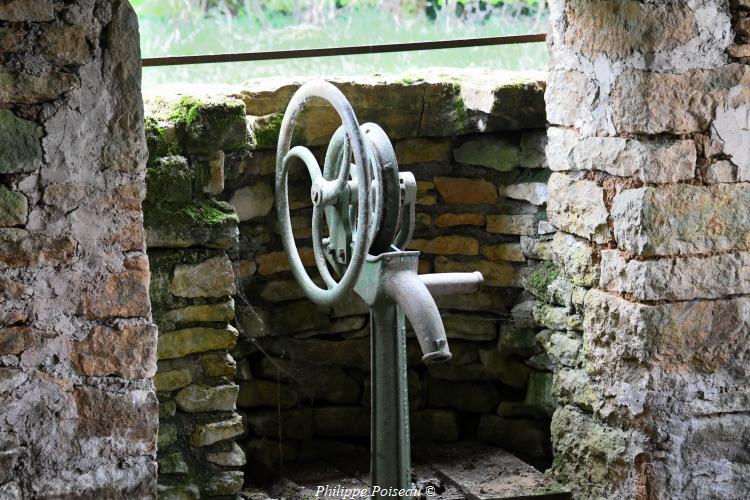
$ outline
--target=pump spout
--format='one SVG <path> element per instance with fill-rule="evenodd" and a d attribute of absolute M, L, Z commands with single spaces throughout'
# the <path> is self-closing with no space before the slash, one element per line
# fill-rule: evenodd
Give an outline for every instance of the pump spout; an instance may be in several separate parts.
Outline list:
<path fill-rule="evenodd" d="M 404 269 L 393 274 L 385 284 L 386 294 L 400 306 L 414 329 L 423 353 L 423 363 L 436 363 L 450 360 L 452 356 L 450 352 L 443 323 L 436 304 L 428 289 L 414 270 Z"/>

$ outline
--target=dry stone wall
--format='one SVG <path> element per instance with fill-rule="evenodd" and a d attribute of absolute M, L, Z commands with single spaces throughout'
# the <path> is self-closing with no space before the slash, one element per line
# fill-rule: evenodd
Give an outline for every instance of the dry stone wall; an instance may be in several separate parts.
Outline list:
<path fill-rule="evenodd" d="M 154 378 L 160 406 L 159 453 L 159 497 L 163 499 L 183 499 L 213 497 L 235 498 L 243 485 L 245 454 L 233 439 L 243 433 L 243 422 L 235 411 L 239 387 L 233 382 L 238 367 L 230 352 L 236 347 L 238 332 L 231 324 L 235 318 L 236 279 L 230 255 L 236 256 L 238 243 L 238 218 L 232 205 L 214 199 L 224 189 L 224 158 L 246 147 L 248 140 L 244 103 L 237 101 L 188 98 L 156 99 L 149 104 L 146 133 L 150 154 L 146 178 L 147 190 L 144 212 L 147 243 L 152 272 L 151 293 L 155 321 L 159 328 L 158 355 L 158 372 Z"/>
<path fill-rule="evenodd" d="M 162 423 L 210 421 L 231 427 L 234 398 L 245 430 L 227 430 L 215 445 L 226 451 L 238 440 L 246 455 L 246 480 L 268 480 L 284 465 L 340 453 L 353 453 L 367 462 L 369 439 L 369 351 L 368 310 L 355 296 L 331 308 L 320 308 L 306 299 L 294 281 L 276 227 L 273 189 L 276 145 L 282 114 L 299 81 L 262 79 L 237 88 L 218 87 L 164 88 L 146 97 L 156 137 L 168 139 L 151 143 L 150 174 L 160 172 L 161 179 L 149 184 L 148 200 L 158 204 L 194 203 L 196 193 L 209 193 L 233 206 L 239 221 L 239 247 L 232 250 L 225 232 L 201 239 L 193 235 L 212 230 L 185 218 L 186 225 L 145 215 L 153 269 L 152 298 L 162 341 L 184 327 L 167 321 L 181 308 L 219 302 L 215 299 L 183 299 L 174 292 L 180 277 L 176 269 L 161 265 L 163 255 L 184 255 L 210 243 L 233 262 L 238 284 L 234 299 L 239 337 L 235 346 L 204 343 L 199 351 L 230 353 L 237 371 L 213 382 L 194 374 L 202 354 L 190 349 L 195 339 L 184 334 L 174 345 L 176 360 L 160 360 L 158 379 L 170 380 L 182 369 L 192 374 L 162 388 Z M 549 422 L 554 406 L 545 353 L 535 340 L 535 324 L 523 284 L 546 279 L 553 228 L 545 220 L 548 172 L 545 156 L 544 75 L 485 71 L 435 71 L 429 77 L 367 77 L 333 81 L 350 100 L 361 123 L 372 121 L 381 125 L 394 143 L 401 170 L 412 171 L 418 179 L 417 227 L 411 247 L 422 251 L 421 273 L 482 270 L 487 284 L 479 294 L 439 299 L 454 359 L 448 364 L 425 368 L 415 338 L 409 339 L 411 426 L 414 440 L 447 441 L 476 438 L 506 447 L 540 464 L 550 459 Z M 324 102 L 312 101 L 300 119 L 297 143 L 308 144 L 321 162 L 329 139 L 341 120 Z M 311 249 L 309 180 L 301 167 L 290 180 L 294 228 L 303 261 L 314 268 Z M 177 425 L 176 448 L 162 448 L 160 458 L 179 448 L 183 456 L 206 456 L 190 441 L 193 428 Z M 243 109 L 250 136 L 244 140 L 239 125 L 230 132 L 222 115 L 209 109 Z M 170 484 L 203 484 L 190 467 L 173 473 Z M 200 386 L 200 399 L 212 403 L 197 410 L 180 403 Z M 193 193 L 173 200 L 184 169 Z M 214 333 L 196 331 L 195 338 L 215 339 Z M 221 304 L 234 292 L 224 288 Z M 218 396 L 225 386 L 236 392 Z M 232 403 L 224 409 L 212 404 Z"/>
<path fill-rule="evenodd" d="M 691 0 L 665 2 L 558 0 L 552 2 L 551 65 L 546 96 L 549 123 L 547 155 L 550 166 L 548 220 L 558 231 L 551 243 L 556 276 L 538 290 L 535 315 L 548 329 L 543 332 L 554 377 L 553 391 L 560 404 L 552 419 L 555 477 L 572 485 L 578 498 L 745 498 L 750 490 L 750 437 L 748 285 L 747 256 L 750 219 L 747 152 L 750 141 L 747 124 L 750 76 L 746 51 L 749 4 L 744 1 Z"/>
<path fill-rule="evenodd" d="M 152 322 L 148 296 L 149 266 L 145 251 L 141 204 L 145 191 L 144 177 L 146 153 L 140 85 L 140 59 L 136 16 L 126 1 L 5 0 L 0 7 L 0 498 L 155 498 L 158 404 L 150 379 L 156 371 L 156 329 Z"/>

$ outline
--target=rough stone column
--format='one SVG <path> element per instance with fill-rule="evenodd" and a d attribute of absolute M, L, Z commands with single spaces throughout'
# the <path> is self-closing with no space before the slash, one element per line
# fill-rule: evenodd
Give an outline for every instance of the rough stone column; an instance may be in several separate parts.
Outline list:
<path fill-rule="evenodd" d="M 746 0 L 636 1 L 557 0 L 552 2 L 551 69 L 546 97 L 549 127 L 547 156 L 551 167 L 549 221 L 562 231 L 556 237 L 557 263 L 574 284 L 585 287 L 583 334 L 561 335 L 556 347 L 555 391 L 561 405 L 554 415 L 552 427 L 556 477 L 571 483 L 580 498 L 745 498 L 750 490 L 750 400 L 748 393 L 750 310 L 750 135 L 748 124 L 750 97 L 750 67 L 742 63 L 750 2 Z"/>
<path fill-rule="evenodd" d="M 141 203 L 144 196 L 145 148 L 140 80 L 138 29 L 135 15 L 126 0 L 5 0 L 0 3 L 0 261 L 0 498 L 153 498 L 155 494 L 158 405 L 150 379 L 155 372 L 156 330 L 152 323 L 148 292 L 149 269 L 145 251 Z"/>

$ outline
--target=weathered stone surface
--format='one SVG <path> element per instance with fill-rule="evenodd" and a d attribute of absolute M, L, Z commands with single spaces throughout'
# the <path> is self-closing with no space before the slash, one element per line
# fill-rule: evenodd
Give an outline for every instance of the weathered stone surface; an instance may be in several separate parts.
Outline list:
<path fill-rule="evenodd" d="M 647 187 L 623 191 L 615 197 L 612 212 L 615 235 L 620 249 L 640 255 L 674 255 L 713 252 L 737 249 L 742 250 L 750 248 L 750 186 L 743 184 L 722 184 L 710 186 L 697 186 L 685 184 L 677 184 L 658 189 Z"/>
<path fill-rule="evenodd" d="M 99 388 L 81 386 L 73 390 L 73 398 L 77 414 L 76 425 L 76 432 L 79 439 L 87 440 L 87 444 L 102 454 L 114 453 L 128 455 L 139 453 L 150 454 L 156 451 L 156 436 L 158 424 L 158 401 L 152 391 L 135 390 L 127 394 L 112 393 Z"/>
<path fill-rule="evenodd" d="M 232 451 L 210 453 L 206 454 L 206 459 L 210 462 L 217 465 L 227 467 L 239 467 L 246 464 L 246 459 L 244 451 L 236 443 L 232 445 Z"/>
<path fill-rule="evenodd" d="M 414 250 L 418 250 L 427 254 L 450 255 L 479 255 L 479 243 L 476 238 L 465 236 L 453 235 L 451 236 L 440 236 L 429 240 L 421 239 L 413 239 L 409 245 L 409 249 Z"/>
<path fill-rule="evenodd" d="M 230 298 L 229 300 L 213 304 L 208 304 L 196 305 L 168 311 L 166 315 L 168 319 L 176 324 L 182 324 L 196 322 L 228 322 L 234 319 L 235 314 L 234 305 L 234 300 Z"/>
<path fill-rule="evenodd" d="M 583 180 L 577 180 L 564 174 L 554 173 L 549 180 L 548 220 L 555 227 L 598 243 L 606 243 L 612 239 L 611 231 L 608 226 L 608 212 L 604 202 L 605 194 L 603 189 L 591 181 Z"/>
<path fill-rule="evenodd" d="M 546 99 L 546 116 L 550 124 L 573 127 L 590 126 L 588 122 L 592 120 L 591 111 L 598 89 L 596 83 L 586 75 L 579 71 L 553 67 L 548 74 L 546 95 L 551 96 Z"/>
<path fill-rule="evenodd" d="M 11 355 L 19 355 L 31 347 L 38 345 L 42 341 L 43 333 L 32 328 L 23 326 L 21 327 L 12 327 L 4 328 L 0 327 L 0 356 Z"/>
<path fill-rule="evenodd" d="M 189 473 L 189 468 L 181 453 L 178 452 L 164 456 L 158 460 L 159 470 L 159 474 L 185 474 Z"/>
<path fill-rule="evenodd" d="M 500 194 L 508 198 L 519 200 L 526 201 L 534 205 L 543 205 L 547 202 L 548 196 L 547 186 L 546 183 L 536 182 L 528 182 L 509 185 L 501 188 L 500 190 Z"/>
<path fill-rule="evenodd" d="M 12 22 L 27 22 L 50 21 L 54 20 L 55 14 L 54 3 L 50 0 L 9 0 L 0 7 L 0 19 Z"/>
<path fill-rule="evenodd" d="M 445 442 L 454 442 L 459 440 L 459 420 L 457 412 L 449 410 L 437 409 L 428 409 L 410 413 L 410 428 L 411 436 L 414 441 Z"/>
<path fill-rule="evenodd" d="M 472 340 L 476 341 L 493 340 L 497 337 L 496 325 L 491 317 L 454 314 L 443 314 L 443 321 L 448 338 Z"/>
<path fill-rule="evenodd" d="M 244 478 L 244 472 L 240 471 L 226 471 L 217 474 L 211 477 L 202 488 L 203 493 L 207 496 L 211 497 L 215 496 L 236 495 L 242 489 Z"/>
<path fill-rule="evenodd" d="M 500 262 L 493 262 L 485 260 L 473 261 L 455 261 L 443 256 L 440 256 L 435 259 L 435 271 L 439 273 L 444 272 L 472 272 L 479 271 L 483 274 L 484 280 L 484 285 L 491 287 L 509 287 L 520 286 L 520 281 L 517 269 L 511 264 Z"/>
<path fill-rule="evenodd" d="M 416 138 L 399 141 L 395 145 L 395 149 L 397 160 L 399 165 L 403 165 L 434 162 L 449 162 L 452 158 L 451 141 L 444 139 L 432 139 Z"/>
<path fill-rule="evenodd" d="M 738 64 L 730 64 L 718 69 L 688 71 L 683 74 L 675 74 L 630 70 L 623 71 L 615 81 L 611 97 L 614 125 L 619 133 L 635 133 L 656 134 L 665 132 L 683 134 L 707 130 L 719 103 L 726 99 L 729 90 L 738 85 L 746 85 L 750 79 L 750 74 L 745 66 Z"/>
<path fill-rule="evenodd" d="M 288 256 L 284 251 L 277 251 L 255 257 L 258 265 L 258 273 L 264 276 L 290 270 Z M 314 253 L 312 248 L 297 248 L 303 264 L 307 267 L 314 266 L 315 262 Z"/>
<path fill-rule="evenodd" d="M 239 394 L 237 398 L 237 405 L 243 408 L 261 406 L 289 408 L 294 406 L 297 402 L 298 398 L 296 393 L 293 389 L 286 385 L 268 381 L 260 380 L 250 380 L 241 383 Z"/>
<path fill-rule="evenodd" d="M 520 244 L 516 243 L 499 243 L 501 244 L 489 245 L 482 245 L 479 253 L 490 260 L 498 261 L 521 262 L 525 262 L 526 258 Z"/>
<path fill-rule="evenodd" d="M 149 202 L 158 203 L 169 202 L 187 204 L 191 202 L 193 195 L 193 182 L 195 173 L 184 156 L 167 156 L 150 161 L 150 167 L 147 171 L 146 182 Z"/>
<path fill-rule="evenodd" d="M 552 242 L 553 252 L 552 259 L 558 267 L 565 269 L 566 273 L 571 281 L 577 285 L 590 287 L 598 285 L 600 276 L 599 259 L 590 243 L 573 235 L 562 232 L 557 232 L 553 237 Z"/>
<path fill-rule="evenodd" d="M 228 326 L 222 329 L 199 327 L 183 329 L 173 332 L 160 334 L 158 342 L 158 359 L 166 359 L 182 357 L 192 353 L 205 352 L 215 350 L 230 350 L 234 348 L 239 334 L 233 326 Z"/>
<path fill-rule="evenodd" d="M 479 138 L 469 140 L 453 151 L 454 160 L 459 163 L 481 166 L 486 167 L 503 172 L 507 172 L 518 166 L 520 162 L 520 151 L 518 146 L 507 141 L 501 138 L 483 136 Z"/>
<path fill-rule="evenodd" d="M 436 188 L 446 203 L 453 204 L 464 204 L 468 205 L 483 204 L 494 204 L 497 199 L 497 188 L 494 184 L 482 179 L 476 179 L 445 177 L 436 177 L 434 181 Z"/>
<path fill-rule="evenodd" d="M 98 377 L 117 376 L 125 378 L 139 378 L 143 379 L 153 377 L 156 371 L 156 349 L 155 342 L 157 335 L 157 329 L 154 325 L 120 324 L 113 328 L 106 326 L 95 326 L 86 338 L 81 341 L 74 343 L 74 364 L 82 375 Z"/>
<path fill-rule="evenodd" d="M 175 401 L 181 410 L 190 413 L 211 412 L 234 411 L 239 389 L 237 385 L 208 386 L 198 385 L 189 385 L 178 392 L 175 397 Z"/>
<path fill-rule="evenodd" d="M 556 460 L 555 474 L 560 479 L 586 485 L 586 494 L 593 498 L 605 498 L 611 496 L 623 486 L 623 482 L 639 472 L 636 468 L 636 458 L 643 450 L 644 437 L 639 435 L 634 431 L 625 431 L 608 426 L 595 417 L 568 406 L 558 409 L 553 416 L 551 428 L 552 441 L 555 457 L 561 457 Z"/>
<path fill-rule="evenodd" d="M 481 415 L 477 434 L 480 440 L 534 457 L 545 457 L 550 455 L 549 430 L 547 423 L 543 420 L 519 419 L 502 417 L 491 415 Z"/>
<path fill-rule="evenodd" d="M 148 292 L 149 274 L 147 270 L 134 269 L 110 275 L 100 284 L 84 292 L 78 311 L 88 319 L 104 319 L 122 317 L 132 317 L 136 316 L 149 317 L 151 311 Z"/>
<path fill-rule="evenodd" d="M 527 357 L 539 350 L 535 338 L 535 334 L 533 330 L 529 328 L 523 328 L 516 325 L 503 323 L 500 327 L 497 346 L 498 352 L 504 356 L 509 356 L 515 354 Z"/>
<path fill-rule="evenodd" d="M 573 171 L 580 170 L 601 171 L 615 176 L 635 178 L 647 183 L 670 183 L 692 179 L 695 173 L 697 154 L 694 142 L 689 140 L 672 141 L 654 140 L 641 140 L 616 137 L 581 137 L 572 129 L 552 127 L 548 131 L 549 141 L 547 147 L 550 168 L 554 171 Z"/>
<path fill-rule="evenodd" d="M 509 357 L 504 353 L 496 349 L 480 349 L 479 352 L 480 361 L 483 367 L 496 374 L 496 379 L 507 385 L 518 388 L 525 388 L 527 384 L 529 375 L 529 371 L 528 367 L 513 357 Z"/>
<path fill-rule="evenodd" d="M 705 183 L 709 184 L 730 183 L 737 182 L 738 178 L 737 168 L 733 163 L 728 160 L 721 160 L 708 165 L 703 172 L 703 178 Z"/>
<path fill-rule="evenodd" d="M 561 332 L 554 332 L 550 330 L 546 330 L 540 333 L 540 337 L 544 339 L 543 344 L 545 350 L 551 362 L 573 368 L 578 366 L 578 360 L 582 342 L 579 334 L 572 334 Z"/>
<path fill-rule="evenodd" d="M 711 138 L 722 146 L 722 152 L 731 156 L 732 162 L 738 167 L 738 181 L 750 181 L 750 154 L 744 146 L 750 138 L 750 121 L 748 121 L 748 105 L 747 101 L 748 93 L 747 86 L 734 88 L 730 91 L 729 98 L 717 108 L 714 120 L 711 124 Z"/>
<path fill-rule="evenodd" d="M 6 104 L 14 102 L 28 104 L 51 102 L 61 97 L 63 93 L 80 89 L 80 80 L 76 75 L 55 70 L 48 71 L 39 75 L 33 75 L 23 72 L 19 73 L 7 70 L 0 70 L 0 103 Z"/>
<path fill-rule="evenodd" d="M 192 381 L 192 375 L 189 369 L 177 369 L 179 370 L 160 371 L 154 375 L 153 380 L 155 389 L 160 392 L 167 392 L 176 390 L 189 385 Z"/>
<path fill-rule="evenodd" d="M 231 261 L 225 255 L 220 255 L 195 265 L 178 265 L 174 271 L 174 277 L 171 283 L 170 290 L 174 295 L 182 297 L 223 297 L 237 293 Z"/>
<path fill-rule="evenodd" d="M 42 154 L 41 139 L 44 132 L 38 124 L 19 118 L 6 108 L 0 111 L 0 134 L 3 138 L 3 142 L 0 146 L 0 174 L 11 174 L 36 170 L 42 163 Z"/>
<path fill-rule="evenodd" d="M 685 302 L 669 304 L 651 305 L 639 304 L 593 289 L 586 297 L 585 340 L 588 347 L 586 354 L 597 370 L 616 376 L 624 371 L 629 371 L 628 362 L 648 363 L 674 373 L 684 373 L 688 368 L 703 373 L 714 373 L 720 371 L 731 373 L 740 378 L 747 376 L 748 356 L 747 340 L 750 320 L 750 301 L 746 298 Z M 609 332 L 618 332 L 614 337 Z"/>
<path fill-rule="evenodd" d="M 642 4 L 629 1 L 613 3 L 602 3 L 588 4 L 583 2 L 573 1 L 565 4 L 565 14 L 570 24 L 564 35 L 564 43 L 592 59 L 603 54 L 613 59 L 620 59 L 628 56 L 637 51 L 643 53 L 665 51 L 684 44 L 697 34 L 696 16 L 687 5 Z"/>
<path fill-rule="evenodd" d="M 230 419 L 206 423 L 197 425 L 192 435 L 191 442 L 194 447 L 201 447 L 208 446 L 212 444 L 239 436 L 243 433 L 243 425 L 241 416 L 237 415 Z"/>
<path fill-rule="evenodd" d="M 212 153 L 218 150 L 231 151 L 245 147 L 248 143 L 249 139 L 245 117 L 245 104 L 239 100 L 219 96 L 215 94 L 210 96 L 183 94 L 167 98 L 162 96 L 148 99 L 149 113 L 159 120 L 169 121 L 175 124 L 177 136 L 183 149 L 188 153 Z"/>
<path fill-rule="evenodd" d="M 300 299 L 305 297 L 305 294 L 295 279 L 291 280 L 278 280 L 270 282 L 264 286 L 260 294 L 262 299 L 271 302 L 280 302 Z"/>
<path fill-rule="evenodd" d="M 485 215 L 478 213 L 462 213 L 458 214 L 450 213 L 445 213 L 438 215 L 435 219 L 435 225 L 438 227 L 451 227 L 464 225 L 477 226 L 484 226 L 486 222 Z"/>
<path fill-rule="evenodd" d="M 533 215 L 488 215 L 486 218 L 487 223 L 486 228 L 487 232 L 499 234 L 518 235 L 525 235 L 530 236 L 536 234 L 536 229 L 537 217 Z"/>
<path fill-rule="evenodd" d="M 78 65 L 83 64 L 91 59 L 91 55 L 87 43 L 85 30 L 79 26 L 47 26 L 43 33 L 42 42 L 42 46 L 45 51 L 48 58 L 57 63 L 63 65 Z"/>
<path fill-rule="evenodd" d="M 666 258 L 655 260 L 628 260 L 626 255 L 616 250 L 602 251 L 602 266 L 601 287 L 609 291 L 628 293 L 641 300 L 688 300 L 704 298 L 720 298 L 747 293 L 750 288 L 750 275 L 748 271 L 750 264 L 750 253 L 737 253 L 723 254 L 704 257 L 688 257 Z"/>
<path fill-rule="evenodd" d="M 274 203 L 274 195 L 269 186 L 265 183 L 260 183 L 244 187 L 234 192 L 229 203 L 234 206 L 241 221 L 245 221 L 259 217 L 267 216 L 270 213 Z"/>
<path fill-rule="evenodd" d="M 522 133 L 520 144 L 521 151 L 519 157 L 520 166 L 526 168 L 547 168 L 548 164 L 545 152 L 547 141 L 547 133 L 542 129 L 541 131 L 530 131 Z"/>
<path fill-rule="evenodd" d="M 23 194 L 9 190 L 4 186 L 0 184 L 0 226 L 13 226 L 25 224 L 28 213 L 28 200 Z"/>
<path fill-rule="evenodd" d="M 534 318 L 537 323 L 553 330 L 566 330 L 581 331 L 582 318 L 577 314 L 572 314 L 567 307 L 557 307 L 546 304 L 543 304 L 534 309 Z"/>
<path fill-rule="evenodd" d="M 76 257 L 77 242 L 66 236 L 56 236 L 52 237 L 15 228 L 0 228 L 0 262 L 9 267 L 53 266 L 63 264 L 68 264 L 74 261 Z"/>
<path fill-rule="evenodd" d="M 148 201 L 144 205 L 144 221 L 148 249 L 161 248 L 182 248 L 203 246 L 208 248 L 229 249 L 236 245 L 238 238 L 237 217 L 232 206 L 227 203 L 211 201 L 185 205 L 154 205 Z"/>
<path fill-rule="evenodd" d="M 553 259 L 554 251 L 551 239 L 543 237 L 537 237 L 521 236 L 519 246 L 521 254 L 526 258 L 548 261 Z M 547 221 L 540 221 L 540 224 Z"/>
<path fill-rule="evenodd" d="M 229 353 L 216 352 L 201 356 L 200 361 L 200 366 L 202 367 L 204 375 L 211 377 L 225 377 L 234 378 L 237 368 L 235 360 Z"/>
<path fill-rule="evenodd" d="M 546 372 L 531 371 L 529 375 L 529 381 L 525 398 L 523 403 L 540 411 L 547 416 L 551 417 L 558 404 L 552 394 L 552 386 L 553 378 L 552 373 Z"/>

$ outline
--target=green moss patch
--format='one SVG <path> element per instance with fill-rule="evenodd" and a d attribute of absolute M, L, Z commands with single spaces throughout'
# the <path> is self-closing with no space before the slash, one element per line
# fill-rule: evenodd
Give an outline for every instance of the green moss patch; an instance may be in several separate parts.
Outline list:
<path fill-rule="evenodd" d="M 547 290 L 552 282 L 556 280 L 560 274 L 560 269 L 556 267 L 552 261 L 545 261 L 540 264 L 529 268 L 524 275 L 522 282 L 525 289 L 537 297 L 546 300 Z"/>

